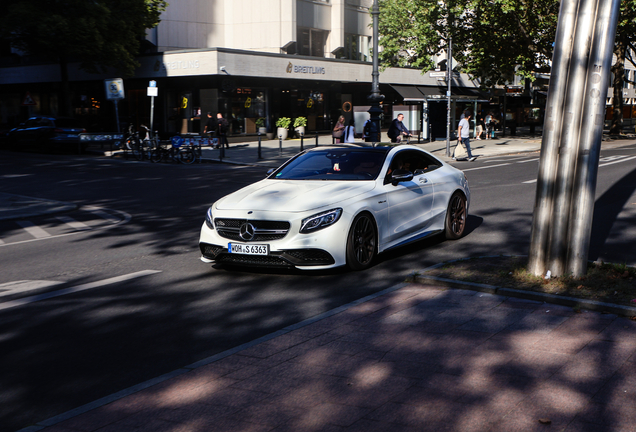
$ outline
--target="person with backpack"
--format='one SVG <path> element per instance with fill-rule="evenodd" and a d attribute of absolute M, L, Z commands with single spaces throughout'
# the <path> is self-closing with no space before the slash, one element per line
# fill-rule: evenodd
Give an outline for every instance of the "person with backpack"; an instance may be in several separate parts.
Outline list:
<path fill-rule="evenodd" d="M 223 117 L 222 113 L 219 112 L 217 115 L 217 135 L 219 138 L 219 146 L 222 147 L 224 146 L 229 149 L 229 144 L 227 138 L 228 121 Z"/>

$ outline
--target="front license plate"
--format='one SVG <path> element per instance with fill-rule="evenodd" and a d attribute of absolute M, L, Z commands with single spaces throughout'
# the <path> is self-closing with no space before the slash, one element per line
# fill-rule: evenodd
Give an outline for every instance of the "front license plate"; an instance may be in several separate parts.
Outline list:
<path fill-rule="evenodd" d="M 242 254 L 249 255 L 269 255 L 269 245 L 259 244 L 250 245 L 246 244 L 236 244 L 228 243 L 228 253 Z"/>

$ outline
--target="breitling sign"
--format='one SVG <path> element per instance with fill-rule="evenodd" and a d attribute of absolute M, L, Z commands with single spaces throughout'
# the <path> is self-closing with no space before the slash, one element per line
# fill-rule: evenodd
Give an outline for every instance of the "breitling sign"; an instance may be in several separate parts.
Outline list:
<path fill-rule="evenodd" d="M 295 65 L 291 62 L 289 62 L 286 71 L 287 73 L 302 74 L 325 74 L 326 70 L 324 67 L 310 66 Z"/>

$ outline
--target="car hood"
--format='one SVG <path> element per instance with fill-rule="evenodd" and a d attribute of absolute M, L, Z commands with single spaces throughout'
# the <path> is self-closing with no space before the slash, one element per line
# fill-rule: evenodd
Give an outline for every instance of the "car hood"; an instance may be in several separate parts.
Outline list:
<path fill-rule="evenodd" d="M 297 212 L 315 209 L 335 204 L 372 190 L 375 186 L 375 182 L 369 181 L 311 181 L 271 180 L 267 179 L 246 187 L 219 200 L 216 204 L 216 209 L 223 210 L 282 211 Z"/>

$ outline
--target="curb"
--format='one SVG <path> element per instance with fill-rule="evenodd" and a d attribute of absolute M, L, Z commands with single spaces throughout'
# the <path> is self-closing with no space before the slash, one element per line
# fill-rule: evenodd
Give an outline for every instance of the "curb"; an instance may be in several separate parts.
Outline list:
<path fill-rule="evenodd" d="M 607 303 L 537 292 L 498 287 L 492 285 L 475 283 L 430 276 L 419 275 L 415 279 L 415 283 L 420 283 L 426 285 L 439 285 L 450 288 L 465 289 L 499 295 L 537 301 L 593 311 L 611 313 L 619 316 L 632 317 L 636 317 L 636 308 Z"/>

